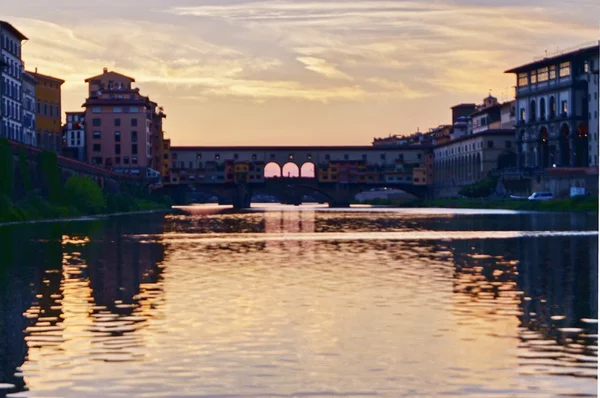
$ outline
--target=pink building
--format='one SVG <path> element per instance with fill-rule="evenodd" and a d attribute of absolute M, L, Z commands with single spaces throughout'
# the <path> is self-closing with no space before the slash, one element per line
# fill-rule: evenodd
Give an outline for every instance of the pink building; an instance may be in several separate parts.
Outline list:
<path fill-rule="evenodd" d="M 147 97 L 141 95 L 138 88 L 131 87 L 135 79 L 115 72 L 109 71 L 105 68 L 102 74 L 84 80 L 89 86 L 89 97 L 83 105 L 86 109 L 85 117 L 86 147 L 86 156 L 88 163 L 100 165 L 120 171 L 132 173 L 146 172 L 148 167 L 159 171 L 160 165 L 155 165 L 155 159 L 163 154 L 152 152 L 160 149 L 152 143 L 158 140 L 162 141 L 162 111 L 158 113 L 157 105 Z"/>

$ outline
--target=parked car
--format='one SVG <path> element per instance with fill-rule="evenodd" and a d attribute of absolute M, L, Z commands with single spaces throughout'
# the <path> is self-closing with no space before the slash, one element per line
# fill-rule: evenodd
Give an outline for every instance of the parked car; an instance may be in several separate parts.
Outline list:
<path fill-rule="evenodd" d="M 528 200 L 539 201 L 545 201 L 554 199 L 553 193 L 549 192 L 535 192 L 530 196 L 529 196 Z"/>

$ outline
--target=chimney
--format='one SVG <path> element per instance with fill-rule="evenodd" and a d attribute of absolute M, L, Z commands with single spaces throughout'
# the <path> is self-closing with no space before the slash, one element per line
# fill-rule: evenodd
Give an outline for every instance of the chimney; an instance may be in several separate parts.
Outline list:
<path fill-rule="evenodd" d="M 35 68 L 35 72 L 37 75 L 38 71 L 38 69 L 36 66 Z"/>
<path fill-rule="evenodd" d="M 109 71 L 108 70 L 105 66 L 103 69 L 103 73 L 105 74 Z"/>

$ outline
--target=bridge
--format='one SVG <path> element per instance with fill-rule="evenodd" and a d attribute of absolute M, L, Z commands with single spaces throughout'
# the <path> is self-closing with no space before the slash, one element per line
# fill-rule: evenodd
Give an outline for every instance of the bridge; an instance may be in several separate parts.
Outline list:
<path fill-rule="evenodd" d="M 257 146 L 235 147 L 222 146 L 216 147 L 171 147 L 171 178 L 165 183 L 171 186 L 209 193 L 224 203 L 228 202 L 239 208 L 248 208 L 253 194 L 267 193 L 277 197 L 286 203 L 299 204 L 302 197 L 316 192 L 326 197 L 331 207 L 348 206 L 356 194 L 374 188 L 385 187 L 399 189 L 422 198 L 429 195 L 429 187 L 433 182 L 433 155 L 430 146 L 414 145 L 393 147 L 363 146 Z"/>

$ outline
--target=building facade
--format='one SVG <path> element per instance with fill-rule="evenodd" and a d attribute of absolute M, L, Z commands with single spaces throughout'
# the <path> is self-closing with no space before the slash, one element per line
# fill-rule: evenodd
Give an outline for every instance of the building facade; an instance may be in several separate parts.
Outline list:
<path fill-rule="evenodd" d="M 35 91 L 36 105 L 36 142 L 38 147 L 48 150 L 60 153 L 63 145 L 62 138 L 61 101 L 61 87 L 65 80 L 39 73 L 36 68 L 35 72 L 28 72 L 37 82 Z"/>
<path fill-rule="evenodd" d="M 22 108 L 23 102 L 23 95 L 22 90 L 24 66 L 21 54 L 22 42 L 28 39 L 12 25 L 4 21 L 0 21 L 0 58 L 4 65 L 0 70 L 1 82 L 2 86 L 0 92 L 1 111 L 0 136 L 14 141 L 23 142 L 23 112 Z"/>
<path fill-rule="evenodd" d="M 443 144 L 437 145 L 434 149 L 434 183 L 440 196 L 451 196 L 456 195 L 461 187 L 477 182 L 485 178 L 493 171 L 516 166 L 516 162 L 514 129 L 504 130 L 488 130 L 463 136 Z"/>
<path fill-rule="evenodd" d="M 85 112 L 81 111 L 82 112 L 66 112 L 66 123 L 64 127 L 64 138 L 63 154 L 68 157 L 81 161 L 86 161 L 86 148 L 85 125 Z"/>
<path fill-rule="evenodd" d="M 590 150 L 590 143 L 597 147 L 599 142 L 589 135 L 590 129 L 590 111 L 592 116 L 597 109 L 591 110 L 589 98 L 593 69 L 598 60 L 599 46 L 595 45 L 541 59 L 506 71 L 516 75 L 516 109 L 517 119 L 516 124 L 518 164 L 521 168 L 575 167 L 587 167 L 597 162 L 593 157 L 594 150 Z"/>
<path fill-rule="evenodd" d="M 35 92 L 37 83 L 34 77 L 26 71 L 23 75 L 23 107 L 22 105 L 23 113 L 23 143 L 32 146 L 37 146 L 36 125 L 36 111 L 35 107 L 36 101 Z"/>
<path fill-rule="evenodd" d="M 84 80 L 88 84 L 89 96 L 83 105 L 86 109 L 85 118 L 85 128 L 86 158 L 89 163 L 113 169 L 118 172 L 134 174 L 147 173 L 148 169 L 159 169 L 163 158 L 163 140 L 154 138 L 158 134 L 162 135 L 162 120 L 165 116 L 161 109 L 147 97 L 141 95 L 139 88 L 132 88 L 135 79 L 115 72 L 109 71 L 105 68 L 102 74 Z M 158 151 L 157 157 L 153 155 L 153 151 Z"/>

